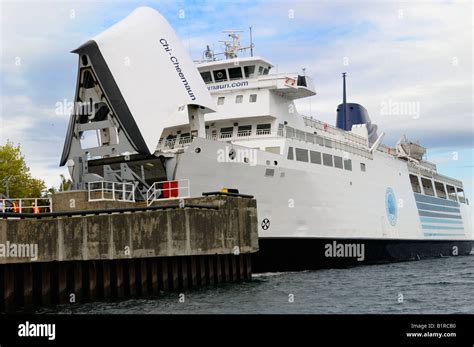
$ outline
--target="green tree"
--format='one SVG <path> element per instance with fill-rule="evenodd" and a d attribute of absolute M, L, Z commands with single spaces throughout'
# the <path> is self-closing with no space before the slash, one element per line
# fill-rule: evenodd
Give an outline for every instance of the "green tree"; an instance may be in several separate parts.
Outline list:
<path fill-rule="evenodd" d="M 46 188 L 44 180 L 33 178 L 27 165 L 19 144 L 15 146 L 12 141 L 7 141 L 6 145 L 0 146 L 0 194 L 14 198 L 41 197 Z"/>
<path fill-rule="evenodd" d="M 66 179 L 64 175 L 62 174 L 60 174 L 61 183 L 60 184 L 58 188 L 57 188 L 54 186 L 53 186 L 47 190 L 47 193 L 49 193 L 53 194 L 60 191 L 65 191 L 69 190 L 72 185 L 72 180 L 70 179 Z"/>

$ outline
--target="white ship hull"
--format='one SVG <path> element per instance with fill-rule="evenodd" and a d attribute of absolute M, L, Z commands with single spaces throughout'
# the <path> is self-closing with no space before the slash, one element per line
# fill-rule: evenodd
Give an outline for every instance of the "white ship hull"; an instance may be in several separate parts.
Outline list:
<path fill-rule="evenodd" d="M 361 242 L 366 245 L 364 263 L 381 261 L 419 259 L 426 257 L 469 254 L 472 246 L 471 224 L 467 205 L 457 203 L 461 220 L 455 219 L 456 224 L 442 223 L 427 224 L 421 221 L 420 212 L 408 178 L 407 164 L 383 153 L 376 153 L 373 161 L 351 155 L 353 171 L 287 160 L 284 156 L 257 150 L 256 163 L 247 163 L 234 161 L 222 162 L 223 155 L 232 148 L 238 153 L 248 151 L 246 147 L 198 138 L 178 156 L 174 179 L 190 179 L 191 196 L 199 196 L 204 192 L 217 191 L 223 187 L 236 188 L 240 193 L 254 195 L 258 203 L 260 250 L 258 255 L 265 263 L 261 270 L 282 270 L 302 268 L 314 268 L 350 263 L 356 259 L 337 259 L 324 257 L 324 246 L 334 240 L 341 243 Z M 391 188 L 396 196 L 398 207 L 396 224 L 392 225 L 387 217 L 386 196 L 387 188 Z M 304 142 L 287 140 L 289 146 L 305 147 Z M 366 172 L 359 171 L 360 162 L 366 163 Z M 274 169 L 273 176 L 264 175 L 267 169 Z M 304 249 L 313 254 L 308 258 L 304 253 Z M 448 217 L 439 222 L 451 222 Z M 437 227 L 427 229 L 422 225 Z M 435 209 L 437 204 L 428 204 Z M 324 151 L 331 153 L 331 148 Z"/>

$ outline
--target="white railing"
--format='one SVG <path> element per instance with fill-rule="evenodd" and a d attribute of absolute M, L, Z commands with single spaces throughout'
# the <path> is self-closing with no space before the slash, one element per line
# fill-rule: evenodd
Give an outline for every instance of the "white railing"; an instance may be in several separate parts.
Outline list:
<path fill-rule="evenodd" d="M 223 132 L 219 134 L 219 138 L 222 139 L 228 139 L 233 137 L 233 132 Z"/>
<path fill-rule="evenodd" d="M 307 117 L 303 117 L 305 125 L 312 127 L 318 130 L 324 131 L 330 134 L 342 136 L 346 139 L 361 145 L 367 146 L 367 139 L 359 135 L 343 130 L 321 121 Z"/>
<path fill-rule="evenodd" d="M 273 132 L 269 129 L 259 129 L 254 136 L 250 130 L 242 131 L 238 132 L 235 137 L 233 132 L 225 132 L 217 134 L 207 134 L 205 139 L 216 141 L 222 140 L 227 141 L 249 140 L 261 138 L 262 136 L 273 137 L 283 137 L 284 135 L 283 129 L 279 129 L 277 132 Z M 178 139 L 161 139 L 158 144 L 158 149 L 173 149 L 184 148 L 189 144 L 193 142 L 194 138 L 190 136 L 188 137 L 182 137 Z"/>
<path fill-rule="evenodd" d="M 3 213 L 7 212 L 20 213 L 41 213 L 52 212 L 52 198 L 10 198 L 8 199 L 0 199 L 0 212 Z"/>
<path fill-rule="evenodd" d="M 149 206 L 155 201 L 177 199 L 186 198 L 190 198 L 190 184 L 188 179 L 179 179 L 181 180 L 162 181 L 153 183 L 153 184 L 147 192 L 146 198 L 147 200 L 147 206 Z"/>
<path fill-rule="evenodd" d="M 265 135 L 270 135 L 271 133 L 271 129 L 257 129 L 256 131 L 256 135 L 260 135 L 258 136 Z"/>
<path fill-rule="evenodd" d="M 88 182 L 88 201 L 114 201 L 131 202 L 135 202 L 135 187 L 133 183 L 122 182 L 100 181 L 93 182 Z"/>
<path fill-rule="evenodd" d="M 251 130 L 241 130 L 243 131 L 238 131 L 237 133 L 237 137 L 247 137 L 251 135 Z"/>
<path fill-rule="evenodd" d="M 287 126 L 285 128 L 285 137 L 319 145 L 324 146 L 328 148 L 332 148 L 347 152 L 361 156 L 370 159 L 374 158 L 366 146 L 361 145 L 357 145 L 351 142 L 344 142 L 336 139 L 318 135 L 306 132 Z M 322 135 L 324 133 L 319 133 Z"/>
<path fill-rule="evenodd" d="M 193 141 L 193 137 L 189 136 L 183 136 L 185 137 L 180 137 L 178 143 L 181 145 L 188 144 L 192 142 Z"/>

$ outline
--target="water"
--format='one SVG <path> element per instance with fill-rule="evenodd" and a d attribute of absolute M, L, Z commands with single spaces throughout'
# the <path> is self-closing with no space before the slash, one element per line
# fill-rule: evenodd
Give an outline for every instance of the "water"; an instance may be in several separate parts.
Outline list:
<path fill-rule="evenodd" d="M 393 313 L 398 314 L 442 314 L 474 313 L 474 253 L 469 256 L 433 259 L 420 261 L 324 270 L 286 273 L 271 273 L 254 275 L 252 281 L 235 284 L 225 284 L 218 286 L 183 292 L 185 302 L 179 302 L 179 293 L 167 293 L 155 298 L 143 299 L 134 299 L 121 302 L 106 302 L 58 307 L 54 311 L 46 310 L 39 311 L 45 313 L 137 314 L 319 314 Z M 294 302 L 289 302 L 293 293 Z M 403 302 L 399 302 L 402 294 Z"/>

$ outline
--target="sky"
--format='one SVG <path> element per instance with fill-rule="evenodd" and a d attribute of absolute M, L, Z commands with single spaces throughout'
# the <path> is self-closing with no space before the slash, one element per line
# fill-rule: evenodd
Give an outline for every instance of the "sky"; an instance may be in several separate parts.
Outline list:
<path fill-rule="evenodd" d="M 440 173 L 463 180 L 468 197 L 473 200 L 474 125 L 473 116 L 473 2 L 467 1 L 258 1 L 0 1 L 0 145 L 10 140 L 21 145 L 33 175 L 45 180 L 48 186 L 59 186 L 59 174 L 67 174 L 67 169 L 58 167 L 68 121 L 67 103 L 73 101 L 77 74 L 77 57 L 71 51 L 126 16 L 138 6 L 150 6 L 162 13 L 179 35 L 194 59 L 200 59 L 207 44 L 217 51 L 221 51 L 222 30 L 233 29 L 244 30 L 242 41 L 248 44 L 248 28 L 252 25 L 255 54 L 270 60 L 277 72 L 304 72 L 313 78 L 318 95 L 297 102 L 298 112 L 334 124 L 336 119 L 336 109 L 342 98 L 342 72 L 347 72 L 348 101 L 360 103 L 366 107 L 373 122 L 386 134 L 384 143 L 393 146 L 403 133 L 411 140 L 418 140 L 428 148 L 428 159 L 436 163 Z"/>

